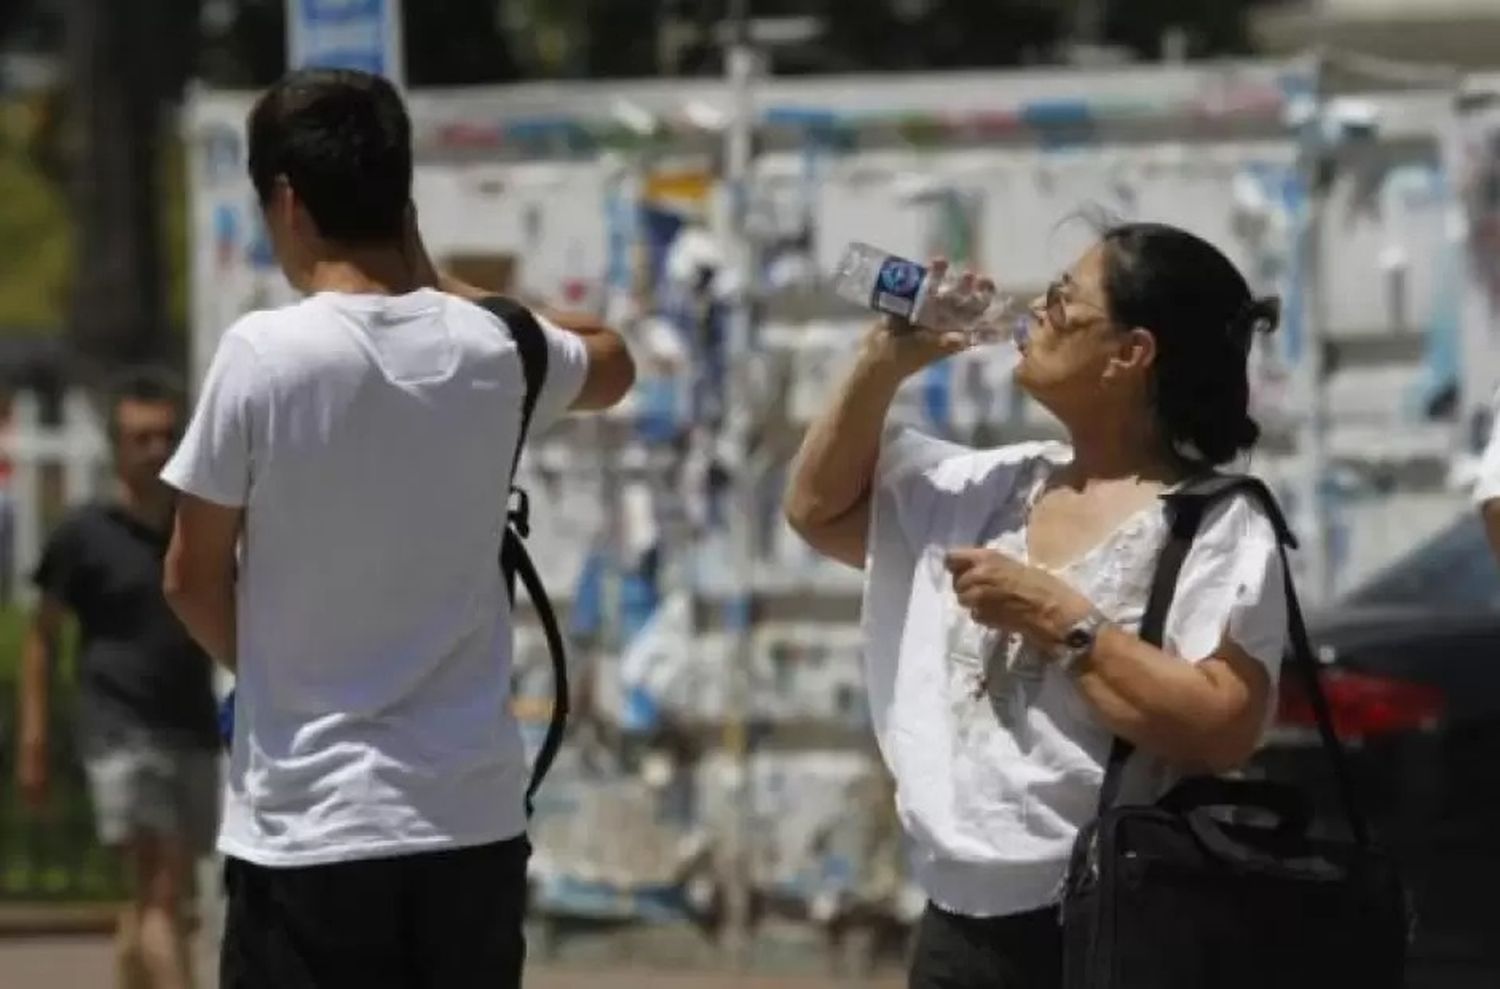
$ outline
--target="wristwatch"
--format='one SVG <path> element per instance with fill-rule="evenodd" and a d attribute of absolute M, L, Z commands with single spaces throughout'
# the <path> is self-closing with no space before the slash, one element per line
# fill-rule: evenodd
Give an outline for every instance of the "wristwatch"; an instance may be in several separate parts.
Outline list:
<path fill-rule="evenodd" d="M 1054 653 L 1054 660 L 1060 669 L 1067 674 L 1073 674 L 1081 664 L 1090 654 L 1102 629 L 1109 624 L 1109 619 L 1096 609 L 1069 628 L 1063 638 L 1061 647 Z"/>

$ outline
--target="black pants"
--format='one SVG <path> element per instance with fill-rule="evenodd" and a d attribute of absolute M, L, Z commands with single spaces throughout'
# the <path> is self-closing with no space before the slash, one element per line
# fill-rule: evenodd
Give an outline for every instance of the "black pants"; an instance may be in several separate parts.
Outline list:
<path fill-rule="evenodd" d="M 525 950 L 523 927 L 529 843 L 521 837 L 491 845 L 390 858 L 297 868 L 264 868 L 231 858 L 226 865 L 227 914 L 220 966 L 221 989 L 466 989 L 508 989 L 520 986 Z"/>
<path fill-rule="evenodd" d="M 996 918 L 974 918 L 951 914 L 929 904 L 919 926 L 909 980 L 909 989 L 1059 989 L 1062 982 L 1063 949 L 1059 915 L 1055 908 Z"/>

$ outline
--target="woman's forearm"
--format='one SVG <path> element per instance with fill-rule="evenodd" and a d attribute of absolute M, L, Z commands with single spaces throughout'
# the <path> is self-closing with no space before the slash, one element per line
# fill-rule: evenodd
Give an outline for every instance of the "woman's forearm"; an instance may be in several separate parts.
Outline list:
<path fill-rule="evenodd" d="M 1118 628 L 1106 628 L 1077 676 L 1078 687 L 1108 729 L 1142 749 L 1178 765 L 1218 772 L 1239 767 L 1253 752 L 1261 731 L 1270 685 L 1258 663 L 1231 647 L 1226 655 L 1195 663 L 1185 662 Z"/>
<path fill-rule="evenodd" d="M 862 340 L 855 366 L 843 380 L 829 408 L 810 427 L 795 460 L 782 507 L 790 524 L 809 544 L 823 554 L 858 568 L 865 564 L 871 489 L 879 458 L 886 416 L 901 381 L 937 360 L 960 352 L 968 346 L 968 338 L 961 333 L 942 333 L 880 321 L 871 326 Z M 945 268 L 934 262 L 933 269 L 940 281 Z"/>
<path fill-rule="evenodd" d="M 1181 766 L 1218 771 L 1239 767 L 1253 752 L 1264 725 L 1272 684 L 1263 665 L 1226 637 L 1212 656 L 1191 663 L 1154 646 L 1132 633 L 1106 623 L 1074 673 L 1077 686 L 1108 730 L 1141 748 Z M 946 558 L 958 602 L 978 624 L 1001 631 L 1018 632 L 1045 655 L 1058 655 L 1072 631 L 1095 610 L 1092 603 L 1062 578 L 996 550 L 981 548 L 948 551 Z"/>
<path fill-rule="evenodd" d="M 887 363 L 865 354 L 861 356 L 844 380 L 829 407 L 808 429 L 793 465 L 791 478 L 784 500 L 785 513 L 793 526 L 803 533 L 842 518 L 868 497 L 878 458 L 885 419 L 901 381 L 901 374 Z"/>

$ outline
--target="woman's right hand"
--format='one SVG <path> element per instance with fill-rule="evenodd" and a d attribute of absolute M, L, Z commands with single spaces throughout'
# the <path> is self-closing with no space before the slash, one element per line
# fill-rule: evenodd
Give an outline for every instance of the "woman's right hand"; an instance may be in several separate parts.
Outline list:
<path fill-rule="evenodd" d="M 860 359 L 869 366 L 888 371 L 903 379 L 942 359 L 966 350 L 972 344 L 966 329 L 969 321 L 981 314 L 993 298 L 995 287 L 991 280 L 967 271 L 953 286 L 941 287 L 925 309 L 940 315 L 936 326 L 920 326 L 887 316 L 879 318 L 865 334 Z M 939 258 L 929 263 L 929 277 L 941 286 L 949 267 L 946 260 Z"/>

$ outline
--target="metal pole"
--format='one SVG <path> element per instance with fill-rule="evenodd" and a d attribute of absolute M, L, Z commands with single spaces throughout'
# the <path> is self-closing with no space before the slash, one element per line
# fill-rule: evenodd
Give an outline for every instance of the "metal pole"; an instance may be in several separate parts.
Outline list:
<path fill-rule="evenodd" d="M 732 571 L 724 618 L 733 645 L 725 674 L 726 696 L 723 744 L 732 764 L 725 843 L 724 908 L 724 946 L 730 966 L 740 971 L 748 965 L 750 950 L 750 772 L 747 728 L 752 657 L 751 626 L 754 556 L 755 484 L 746 450 L 740 450 L 728 521 Z M 730 201 L 730 229 L 729 262 L 739 276 L 728 314 L 727 366 L 721 427 L 732 442 L 745 443 L 750 435 L 747 380 L 755 274 L 755 251 L 747 228 L 755 115 L 752 89 L 757 60 L 750 41 L 749 0 L 732 0 L 730 7 L 731 39 L 724 59 L 732 107 L 725 145 L 725 172 Z"/>
<path fill-rule="evenodd" d="M 1304 412 L 1298 444 L 1302 462 L 1299 496 L 1305 527 L 1302 552 L 1306 567 L 1305 582 L 1315 602 L 1327 602 L 1333 597 L 1333 575 L 1329 554 L 1330 518 L 1324 485 L 1328 474 L 1327 425 L 1328 418 L 1324 383 L 1328 312 L 1323 253 L 1323 238 L 1329 191 L 1334 175 L 1335 149 L 1324 133 L 1327 105 L 1325 55 L 1315 54 L 1311 70 L 1313 109 L 1300 143 L 1299 162 L 1307 196 L 1307 211 L 1302 224 L 1299 260 L 1303 267 L 1303 344 L 1298 379 Z"/>

